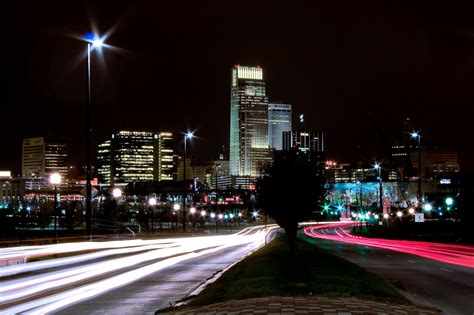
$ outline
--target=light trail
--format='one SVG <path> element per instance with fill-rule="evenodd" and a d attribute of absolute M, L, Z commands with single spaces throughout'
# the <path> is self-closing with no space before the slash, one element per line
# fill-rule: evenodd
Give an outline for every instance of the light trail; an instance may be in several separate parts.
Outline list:
<path fill-rule="evenodd" d="M 98 252 L 63 258 L 54 258 L 44 261 L 28 263 L 21 267 L 13 266 L 4 267 L 18 267 L 21 272 L 34 271 L 36 275 L 27 274 L 4 279 L 0 288 L 0 313 L 23 313 L 40 314 L 47 313 L 80 301 L 91 298 L 127 284 L 182 261 L 210 254 L 234 246 L 253 245 L 249 248 L 257 248 L 264 244 L 267 233 L 277 226 L 260 226 L 246 229 L 236 234 L 220 236 L 194 237 L 143 241 L 139 240 L 97 243 L 77 244 L 70 246 L 70 253 L 79 252 L 85 248 L 98 250 Z M 26 249 L 25 253 L 36 255 L 44 254 L 49 255 L 53 252 L 68 253 L 63 245 L 72 244 L 57 244 L 59 245 L 36 246 L 33 250 Z M 15 252 L 18 253 L 18 247 L 7 251 L 3 251 L 3 256 L 8 256 Z M 128 255 L 124 257 L 114 258 L 113 255 Z M 80 266 L 69 266 L 78 262 Z M 0 271 L 6 274 L 6 269 Z"/>
<path fill-rule="evenodd" d="M 394 240 L 375 238 L 368 238 L 351 235 L 348 230 L 355 224 L 352 222 L 338 223 L 305 227 L 303 232 L 308 236 L 323 239 L 368 246 L 382 248 L 411 254 L 438 261 L 467 267 L 474 268 L 474 246 L 451 244 L 447 244 L 417 241 Z"/>

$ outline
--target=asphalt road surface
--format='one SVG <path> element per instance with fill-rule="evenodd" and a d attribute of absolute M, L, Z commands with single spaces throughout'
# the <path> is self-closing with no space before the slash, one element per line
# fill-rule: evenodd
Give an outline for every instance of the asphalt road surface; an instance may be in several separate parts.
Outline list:
<path fill-rule="evenodd" d="M 27 258 L 28 263 L 8 266 L 0 268 L 0 313 L 118 314 L 153 314 L 156 310 L 172 305 L 191 294 L 210 278 L 263 245 L 269 236 L 268 231 L 276 228 L 255 227 L 230 235 L 179 238 L 171 239 L 119 241 L 113 242 L 88 242 L 0 249 L 0 258 L 3 262 L 20 257 Z M 67 257 L 56 258 L 60 254 Z"/>
<path fill-rule="evenodd" d="M 369 246 L 371 239 L 349 237 L 341 232 L 340 228 L 316 229 L 314 234 L 306 233 L 316 245 L 361 266 L 367 270 L 382 277 L 408 293 L 412 299 L 439 309 L 448 314 L 474 314 L 474 268 L 468 266 L 474 263 L 474 247 L 463 247 L 463 259 L 457 264 L 444 262 L 442 257 L 427 255 L 424 257 L 396 250 L 391 240 L 387 240 L 387 248 L 383 248 L 383 242 L 379 247 Z M 417 246 L 417 242 L 410 242 L 404 247 L 399 248 L 411 253 Z M 456 245 L 451 245 L 454 252 L 450 254 L 458 259 L 459 254 L 455 250 Z M 441 244 L 430 244 L 426 242 L 420 242 L 420 248 L 430 245 L 437 246 Z M 325 234 L 334 237 L 325 239 Z M 438 253 L 444 255 L 444 251 L 438 250 Z M 384 241 L 378 239 L 379 243 Z M 323 237 L 318 237 L 320 233 Z M 362 243 L 367 240 L 366 244 Z"/>

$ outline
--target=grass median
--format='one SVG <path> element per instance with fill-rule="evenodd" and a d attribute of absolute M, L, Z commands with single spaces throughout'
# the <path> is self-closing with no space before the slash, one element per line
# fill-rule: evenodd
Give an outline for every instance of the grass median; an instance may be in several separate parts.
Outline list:
<path fill-rule="evenodd" d="M 266 246 L 257 251 L 233 267 L 188 303 L 186 307 L 205 305 L 230 300 L 274 296 L 310 296 L 314 295 L 334 297 L 354 297 L 405 304 L 411 304 L 392 285 L 379 277 L 366 271 L 362 268 L 302 240 L 298 240 L 298 257 L 290 257 L 286 238 L 279 237 Z"/>

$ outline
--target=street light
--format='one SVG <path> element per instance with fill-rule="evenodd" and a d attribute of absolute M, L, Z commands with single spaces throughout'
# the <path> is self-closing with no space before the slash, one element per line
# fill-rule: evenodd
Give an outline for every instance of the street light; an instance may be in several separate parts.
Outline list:
<path fill-rule="evenodd" d="M 154 207 L 157 203 L 157 201 L 155 197 L 150 197 L 152 198 L 149 198 L 148 202 L 152 215 L 152 233 L 154 233 L 154 223 L 155 211 Z"/>
<path fill-rule="evenodd" d="M 184 135 L 184 146 L 183 175 L 183 202 L 182 200 L 183 206 L 183 216 L 182 220 L 183 230 L 183 234 L 186 230 L 186 218 L 185 214 L 186 204 L 186 164 L 187 146 L 187 139 L 192 139 L 193 137 L 193 132 L 192 132 L 187 131 Z"/>
<path fill-rule="evenodd" d="M 90 57 L 92 49 L 100 50 L 104 45 L 104 40 L 96 34 L 89 33 L 85 37 L 87 44 L 87 99 L 86 106 L 85 129 L 85 147 L 86 177 L 86 234 L 91 236 L 92 228 L 92 212 L 91 201 L 92 197 L 91 172 L 91 143 L 92 139 L 91 116 L 91 64 Z"/>
<path fill-rule="evenodd" d="M 383 204 L 382 195 L 383 191 L 382 184 L 381 169 L 382 169 L 379 163 L 375 163 L 374 168 L 376 170 L 378 170 L 379 184 L 379 194 L 380 210 L 381 214 L 383 211 Z"/>
<path fill-rule="evenodd" d="M 417 138 L 418 142 L 418 187 L 417 196 L 418 204 L 418 208 L 422 207 L 421 206 L 421 134 L 418 132 L 413 132 L 411 135 L 412 138 Z"/>
<path fill-rule="evenodd" d="M 114 198 L 120 198 L 122 195 L 122 190 L 120 188 L 117 188 L 113 189 L 112 193 Z"/>
<path fill-rule="evenodd" d="M 53 208 L 54 214 L 54 225 L 55 237 L 57 243 L 57 204 L 58 200 L 57 195 L 57 184 L 58 186 L 61 182 L 61 175 L 58 173 L 52 173 L 50 176 L 50 182 L 54 187 L 54 210 Z"/>

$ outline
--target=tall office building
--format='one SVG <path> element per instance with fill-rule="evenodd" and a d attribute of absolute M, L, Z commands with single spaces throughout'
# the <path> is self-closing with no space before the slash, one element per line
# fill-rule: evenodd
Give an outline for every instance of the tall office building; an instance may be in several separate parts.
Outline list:
<path fill-rule="evenodd" d="M 269 147 L 278 150 L 283 150 L 283 132 L 292 130 L 292 107 L 290 104 L 274 103 L 269 103 L 268 108 L 268 129 Z"/>
<path fill-rule="evenodd" d="M 99 180 L 102 185 L 125 185 L 131 182 L 138 182 L 166 180 L 173 180 L 174 171 L 173 150 L 173 134 L 169 132 L 164 132 L 156 133 L 148 131 L 133 131 L 123 130 L 112 135 L 112 138 L 98 144 L 97 149 L 97 159 Z"/>
<path fill-rule="evenodd" d="M 266 92 L 266 85 L 263 79 L 263 70 L 259 67 L 245 67 L 236 65 L 231 72 L 230 137 L 230 152 L 229 156 L 230 164 L 230 174 L 244 176 L 259 176 L 263 166 L 271 160 L 268 138 L 268 98 Z"/>
<path fill-rule="evenodd" d="M 67 145 L 66 140 L 41 137 L 34 138 L 23 139 L 22 154 L 22 173 L 24 178 L 44 178 L 55 172 L 57 172 L 65 179 L 67 175 L 67 160 L 68 156 L 67 149 Z"/>
<path fill-rule="evenodd" d="M 324 141 L 322 132 L 311 132 L 304 130 L 299 130 L 297 131 L 287 131 L 283 132 L 283 150 L 289 150 L 292 148 L 297 148 L 302 151 L 324 152 Z"/>
<path fill-rule="evenodd" d="M 175 171 L 174 167 L 173 148 L 173 134 L 170 132 L 160 132 L 158 136 L 158 158 L 157 156 L 158 164 L 158 180 L 160 181 L 173 180 Z"/>
<path fill-rule="evenodd" d="M 111 177 L 112 175 L 112 144 L 111 140 L 106 140 L 106 141 L 99 143 L 97 147 L 97 169 L 99 184 L 102 185 L 111 185 L 112 181 Z"/>
<path fill-rule="evenodd" d="M 131 182 L 152 181 L 154 178 L 155 146 L 155 137 L 153 132 L 143 131 L 132 131 L 124 130 L 113 134 L 111 139 L 100 143 L 97 148 L 97 159 L 99 179 L 101 184 L 108 185 L 125 185 Z"/>

